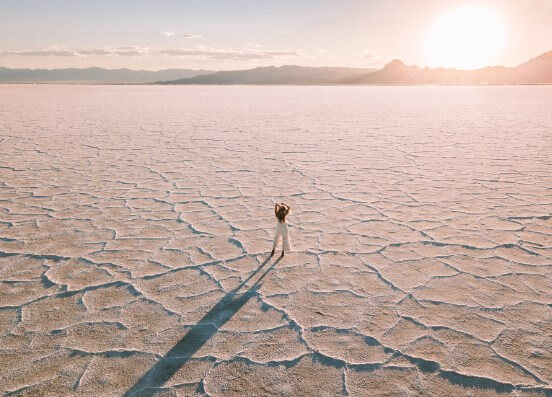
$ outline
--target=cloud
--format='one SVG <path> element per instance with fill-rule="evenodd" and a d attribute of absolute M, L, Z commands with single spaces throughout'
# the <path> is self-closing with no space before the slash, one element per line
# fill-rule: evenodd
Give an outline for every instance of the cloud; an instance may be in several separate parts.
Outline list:
<path fill-rule="evenodd" d="M 171 37 L 175 35 L 175 32 L 171 32 L 165 31 L 166 32 L 162 32 L 162 35 L 169 37 Z"/>
<path fill-rule="evenodd" d="M 66 50 L 50 49 L 46 49 L 42 50 L 36 50 L 14 51 L 0 51 L 0 56 L 46 56 L 67 57 L 71 57 L 77 55 L 75 51 Z"/>
<path fill-rule="evenodd" d="M 181 57 L 202 57 L 220 60 L 243 60 L 266 59 L 271 59 L 279 57 L 292 56 L 297 56 L 297 52 L 287 51 L 231 51 L 211 49 L 194 49 L 190 50 L 174 49 L 159 50 L 161 54 L 165 55 Z"/>
<path fill-rule="evenodd" d="M 150 51 L 148 48 L 134 47 L 114 47 L 116 48 L 111 48 L 107 49 L 109 53 L 109 55 L 124 56 L 143 56 L 148 55 Z"/>
<path fill-rule="evenodd" d="M 0 56 L 19 56 L 24 57 L 28 56 L 41 57 L 106 56 L 118 56 L 135 57 L 148 56 L 191 57 L 212 59 L 219 60 L 265 60 L 283 57 L 291 57 L 300 55 L 296 52 L 292 51 L 272 51 L 256 49 L 236 50 L 231 50 L 201 47 L 191 48 L 193 49 L 181 49 L 177 48 L 169 49 L 164 49 L 144 47 L 108 47 L 92 49 L 80 49 L 72 50 L 57 48 L 50 48 L 38 50 L 8 51 L 0 51 Z"/>
<path fill-rule="evenodd" d="M 92 49 L 90 50 L 80 50 L 78 51 L 78 55 L 85 56 L 91 55 L 94 56 L 109 55 L 112 53 L 111 52 L 105 49 Z"/>
<path fill-rule="evenodd" d="M 189 33 L 188 33 L 181 35 L 185 38 L 192 39 L 198 39 L 203 37 L 200 35 Z"/>
<path fill-rule="evenodd" d="M 57 48 L 50 48 L 38 50 L 5 51 L 0 51 L 0 56 L 17 56 L 54 57 L 92 56 L 116 55 L 119 56 L 142 56 L 148 54 L 149 50 L 145 48 L 135 47 L 107 47 L 103 48 L 70 50 Z"/>

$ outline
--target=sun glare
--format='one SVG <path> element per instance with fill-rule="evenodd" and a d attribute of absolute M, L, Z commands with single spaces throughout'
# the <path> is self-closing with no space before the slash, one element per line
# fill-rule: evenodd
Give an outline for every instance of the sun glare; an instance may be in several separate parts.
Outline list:
<path fill-rule="evenodd" d="M 493 9 L 475 5 L 466 5 L 455 9 L 441 16 L 428 32 L 425 43 L 429 66 L 434 67 L 456 68 L 461 69 L 475 69 L 491 65 L 504 47 L 505 43 L 505 30 L 502 20 Z"/>

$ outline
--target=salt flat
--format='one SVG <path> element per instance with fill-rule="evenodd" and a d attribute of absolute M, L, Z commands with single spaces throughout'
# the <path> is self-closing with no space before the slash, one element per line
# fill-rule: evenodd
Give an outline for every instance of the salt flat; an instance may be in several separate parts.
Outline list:
<path fill-rule="evenodd" d="M 552 396 L 552 87 L 207 87 L 0 85 L 0 390 L 8 395 L 71 395 L 104 396 L 132 395 L 287 396 Z M 273 212 L 274 201 L 291 204 L 290 231 L 295 251 L 284 257 L 267 259 L 276 222 Z"/>

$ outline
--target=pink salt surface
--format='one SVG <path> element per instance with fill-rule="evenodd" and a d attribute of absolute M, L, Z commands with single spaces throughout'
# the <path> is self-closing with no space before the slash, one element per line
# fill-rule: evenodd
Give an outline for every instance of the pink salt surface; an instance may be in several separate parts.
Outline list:
<path fill-rule="evenodd" d="M 70 395 L 103 396 L 133 395 L 286 396 L 551 396 L 552 384 L 552 87 L 225 87 L 20 86 L 0 85 L 0 392 L 10 395 Z M 266 262 L 275 225 L 273 201 L 291 204 L 290 227 L 295 252 Z"/>

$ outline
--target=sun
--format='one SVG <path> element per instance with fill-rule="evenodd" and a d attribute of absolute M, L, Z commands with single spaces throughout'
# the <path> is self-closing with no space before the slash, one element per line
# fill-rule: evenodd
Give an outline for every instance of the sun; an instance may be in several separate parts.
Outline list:
<path fill-rule="evenodd" d="M 429 66 L 462 69 L 476 69 L 491 65 L 505 46 L 506 31 L 503 22 L 498 14 L 491 8 L 475 5 L 464 5 L 450 11 L 440 17 L 427 33 L 425 44 L 425 48 Z"/>

